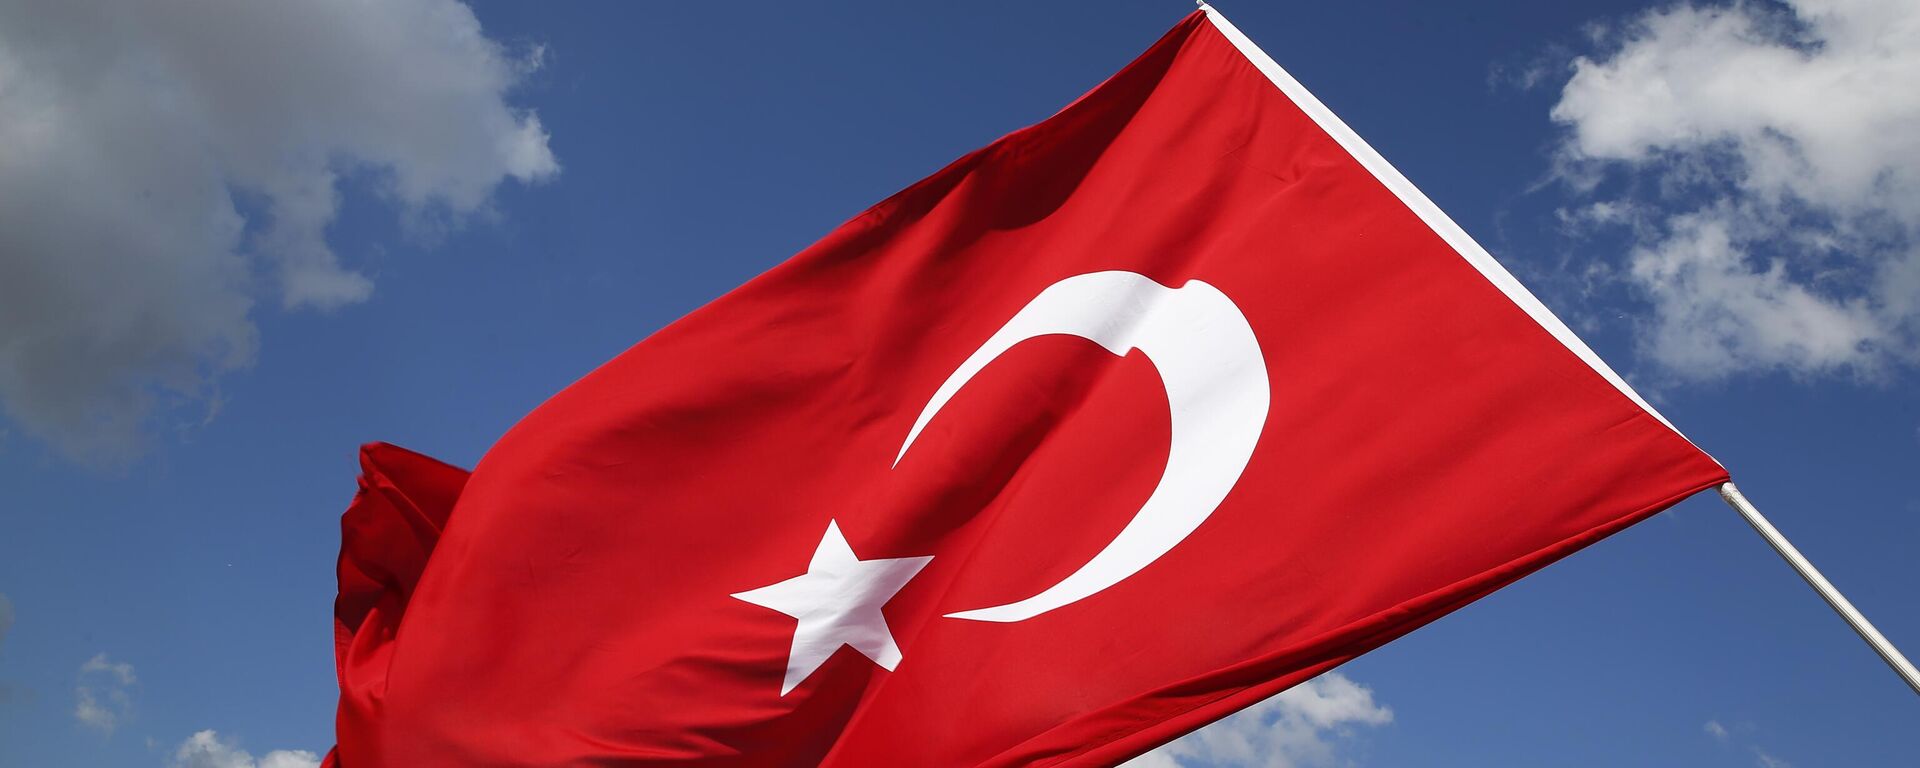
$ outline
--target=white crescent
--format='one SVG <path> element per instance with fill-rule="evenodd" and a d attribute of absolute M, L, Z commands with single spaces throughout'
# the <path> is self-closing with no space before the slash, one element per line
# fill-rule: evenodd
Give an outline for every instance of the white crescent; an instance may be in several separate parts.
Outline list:
<path fill-rule="evenodd" d="M 1133 575 L 1167 553 L 1206 520 L 1235 485 L 1251 457 L 1269 412 L 1270 389 L 1266 366 L 1253 330 L 1236 305 L 1217 288 L 1195 279 L 1174 290 L 1132 271 L 1105 271 L 1069 277 L 1046 288 L 959 366 L 927 402 L 896 456 L 895 467 L 930 420 L 965 384 L 998 356 L 1022 341 L 1046 335 L 1073 335 L 1093 341 L 1117 356 L 1139 348 L 1159 371 L 1172 416 L 1168 461 L 1159 483 L 1138 512 L 1103 550 L 1066 578 L 1024 600 L 948 614 L 950 618 L 998 622 L 1018 622 L 1084 599 Z"/>

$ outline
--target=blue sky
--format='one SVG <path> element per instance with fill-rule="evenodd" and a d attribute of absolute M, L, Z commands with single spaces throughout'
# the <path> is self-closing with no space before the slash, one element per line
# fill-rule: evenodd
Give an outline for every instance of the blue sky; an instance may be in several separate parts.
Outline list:
<path fill-rule="evenodd" d="M 604 359 L 793 253 L 872 203 L 1001 134 L 1044 118 L 1132 58 L 1191 8 L 1179 2 L 552 4 L 412 0 L 345 21 L 299 3 L 193 11 L 163 24 L 92 3 L 1 10 L 0 79 L 0 236 L 0 766 L 291 766 L 332 744 L 331 610 L 338 515 L 352 494 L 357 444 L 386 439 L 469 467 L 514 420 Z M 1894 641 L 1920 646 L 1920 491 L 1920 397 L 1913 396 L 1920 289 L 1915 130 L 1920 11 L 1898 1 L 1654 8 L 1640 3 L 1261 3 L 1244 0 L 1221 9 L 1514 271 L 1703 448 Z M 1253 763 L 1204 746 L 1169 756 L 1187 765 L 1920 766 L 1916 700 L 1718 498 L 1701 496 L 1356 662 L 1306 697 L 1229 726 L 1268 750 Z"/>

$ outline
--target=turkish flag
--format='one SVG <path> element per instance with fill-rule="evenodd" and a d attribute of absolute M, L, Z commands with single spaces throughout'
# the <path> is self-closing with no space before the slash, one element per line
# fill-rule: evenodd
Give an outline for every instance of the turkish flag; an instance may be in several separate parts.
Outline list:
<path fill-rule="evenodd" d="M 720 765 L 1112 765 L 1328 670 L 1727 478 L 1724 469 L 1675 431 L 1429 201 L 1222 18 L 1194 13 L 1125 69 L 1050 119 L 989 144 L 861 214 L 791 260 L 646 339 L 529 413 L 469 474 L 385 445 L 366 448 L 361 493 L 344 518 L 338 627 L 341 698 L 336 763 L 344 766 L 701 764 Z"/>

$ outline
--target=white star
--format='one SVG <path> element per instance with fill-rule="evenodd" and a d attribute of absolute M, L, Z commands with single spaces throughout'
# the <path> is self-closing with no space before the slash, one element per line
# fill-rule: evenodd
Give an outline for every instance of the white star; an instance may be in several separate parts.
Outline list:
<path fill-rule="evenodd" d="M 798 620 L 781 694 L 786 695 L 816 670 L 843 644 L 854 648 L 890 672 L 903 658 L 880 609 L 931 560 L 932 556 L 866 560 L 858 559 L 835 522 L 831 521 L 805 573 L 772 585 L 731 595 L 737 599 L 783 613 Z"/>

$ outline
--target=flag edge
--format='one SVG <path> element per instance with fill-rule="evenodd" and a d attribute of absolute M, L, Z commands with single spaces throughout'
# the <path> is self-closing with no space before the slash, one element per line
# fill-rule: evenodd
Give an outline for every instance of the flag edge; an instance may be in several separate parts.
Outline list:
<path fill-rule="evenodd" d="M 1237 51 L 1318 126 L 1462 258 L 1545 331 L 1648 415 L 1706 455 L 1705 451 L 1646 400 L 1508 270 L 1454 220 L 1318 98 L 1212 6 L 1203 4 L 1200 9 L 1216 31 L 1223 35 Z"/>

